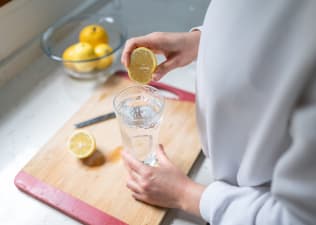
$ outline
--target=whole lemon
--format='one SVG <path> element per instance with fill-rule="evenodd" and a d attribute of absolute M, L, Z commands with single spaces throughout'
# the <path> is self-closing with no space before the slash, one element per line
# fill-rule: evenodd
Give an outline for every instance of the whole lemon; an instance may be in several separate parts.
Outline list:
<path fill-rule="evenodd" d="M 70 61 L 74 60 L 75 56 L 75 50 L 74 52 L 75 44 L 74 44 L 70 46 L 64 50 L 62 57 L 65 62 L 64 61 L 64 66 L 68 68 L 73 70 L 74 68 L 75 70 L 75 67 L 73 63 L 72 62 L 68 62 L 66 61 Z"/>
<path fill-rule="evenodd" d="M 100 59 L 97 63 L 96 68 L 101 70 L 104 69 L 108 68 L 113 62 L 114 57 L 112 53 L 112 55 L 109 55 L 110 54 L 114 51 L 113 50 L 108 44 L 103 43 L 95 46 L 94 51 L 96 55 L 96 56 L 100 57 L 105 56 L 107 57 Z M 108 56 L 106 56 L 107 54 Z"/>
<path fill-rule="evenodd" d="M 76 61 L 87 60 L 88 60 L 96 58 L 98 57 L 95 55 L 93 47 L 88 43 L 84 42 L 80 42 L 73 45 L 72 45 L 65 50 L 63 54 L 63 59 L 66 60 Z M 90 72 L 95 69 L 96 65 L 96 61 L 90 61 L 86 62 L 66 62 L 64 63 L 68 68 L 73 69 L 79 72 Z"/>
<path fill-rule="evenodd" d="M 94 47 L 99 44 L 102 43 L 108 43 L 109 39 L 107 31 L 102 26 L 95 24 L 90 24 L 92 25 L 85 26 L 80 32 L 79 37 L 79 41 L 81 42 L 85 42 L 89 43 Z"/>

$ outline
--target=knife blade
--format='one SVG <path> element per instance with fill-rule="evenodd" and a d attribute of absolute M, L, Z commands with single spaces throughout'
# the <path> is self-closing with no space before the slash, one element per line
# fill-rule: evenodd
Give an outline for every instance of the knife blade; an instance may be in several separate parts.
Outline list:
<path fill-rule="evenodd" d="M 77 128 L 82 128 L 96 123 L 108 120 L 116 117 L 115 113 L 113 112 L 111 112 L 109 113 L 95 117 L 82 122 L 80 122 L 78 123 L 73 125 Z"/>

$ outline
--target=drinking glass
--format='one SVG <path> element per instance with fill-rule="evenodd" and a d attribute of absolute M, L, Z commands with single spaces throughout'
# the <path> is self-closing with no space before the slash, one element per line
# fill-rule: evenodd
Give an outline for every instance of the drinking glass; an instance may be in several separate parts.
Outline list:
<path fill-rule="evenodd" d="M 147 85 L 129 87 L 123 90 L 114 97 L 113 104 L 116 115 L 119 122 L 120 129 L 123 143 L 125 148 L 137 159 L 148 165 L 153 166 L 157 165 L 156 151 L 158 144 L 159 129 L 161 124 L 164 105 L 164 99 L 163 97 L 156 88 Z"/>

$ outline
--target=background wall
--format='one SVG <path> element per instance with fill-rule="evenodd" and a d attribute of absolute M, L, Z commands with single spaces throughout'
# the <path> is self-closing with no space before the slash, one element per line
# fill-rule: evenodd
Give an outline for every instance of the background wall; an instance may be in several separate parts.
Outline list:
<path fill-rule="evenodd" d="M 84 0 L 86 1 L 78 0 L 13 0 L 0 8 L 0 87 L 5 83 L 32 63 L 34 59 L 42 54 L 39 43 L 39 38 L 42 32 L 49 26 L 57 20 L 65 16 L 71 16 L 83 12 L 91 12 L 102 11 L 103 14 L 114 10 L 120 13 L 124 20 L 129 24 L 127 28 L 129 37 L 143 35 L 155 31 L 188 31 L 191 27 L 199 25 L 203 20 L 205 12 L 210 0 Z M 195 23 L 199 20 L 199 24 Z"/>
<path fill-rule="evenodd" d="M 61 0 L 14 0 L 6 4 L 0 8 L 0 34 L 1 32 L 0 41 L 0 62 L 17 50 L 49 26 L 53 22 L 57 19 L 78 7 L 85 7 L 87 3 L 91 4 L 92 1 L 70 0 L 65 1 Z"/>

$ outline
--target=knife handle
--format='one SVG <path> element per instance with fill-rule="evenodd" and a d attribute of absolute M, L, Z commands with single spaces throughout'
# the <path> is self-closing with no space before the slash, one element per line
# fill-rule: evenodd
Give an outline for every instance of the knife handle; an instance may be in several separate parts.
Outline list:
<path fill-rule="evenodd" d="M 116 116 L 114 112 L 110 112 L 112 113 L 109 113 L 95 117 L 79 123 L 73 125 L 77 128 L 82 128 L 96 123 L 104 121 L 110 119 L 115 118 Z"/>

